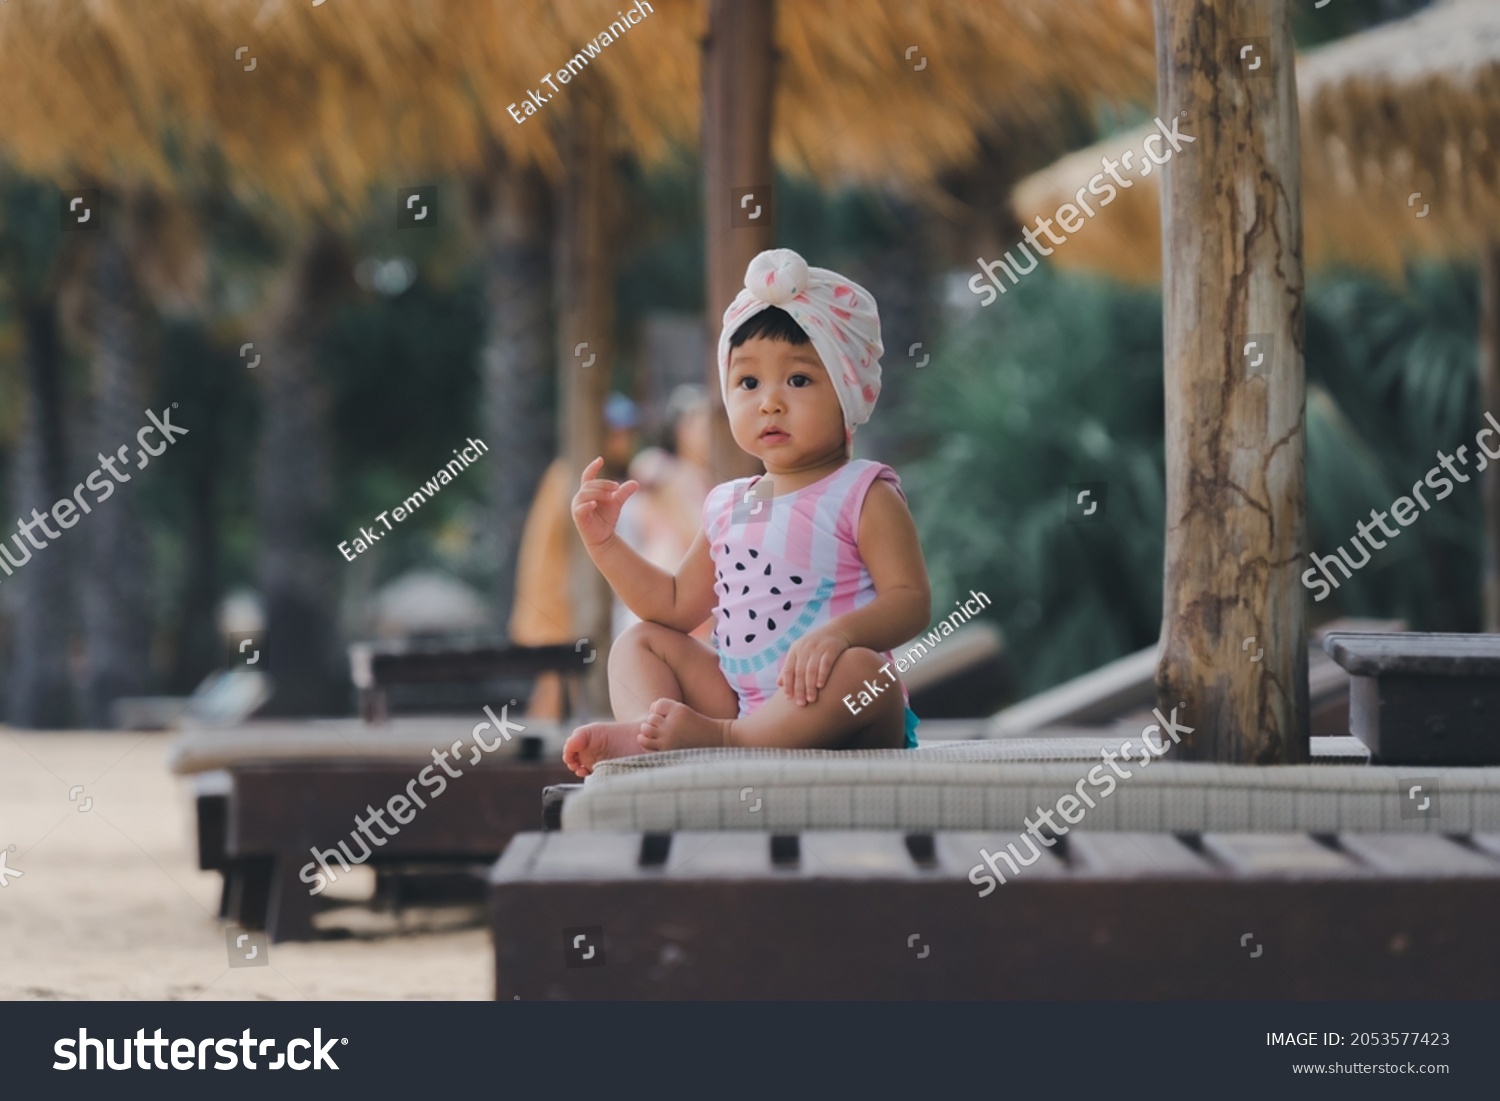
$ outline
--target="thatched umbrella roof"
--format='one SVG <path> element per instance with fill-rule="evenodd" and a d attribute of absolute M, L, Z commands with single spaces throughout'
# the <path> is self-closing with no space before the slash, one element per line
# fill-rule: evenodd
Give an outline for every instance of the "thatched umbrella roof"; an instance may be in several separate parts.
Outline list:
<path fill-rule="evenodd" d="M 1301 115 L 1305 246 L 1310 266 L 1342 261 L 1388 272 L 1398 272 L 1403 257 L 1411 254 L 1462 255 L 1496 234 L 1500 223 L 1500 5 L 1493 0 L 1451 0 L 1417 15 L 1340 41 L 1299 60 L 1297 76 Z M 1105 271 L 1126 281 L 1151 282 L 1161 277 L 1159 172 L 1120 192 L 1108 210 L 1056 251 L 1050 262 L 1066 267 Z M 1051 216 L 1100 170 L 1101 158 L 1140 148 L 1149 126 L 1075 152 L 1020 182 L 1012 203 L 1022 222 Z M 1183 121 L 1182 132 L 1192 134 L 1191 120 Z"/>
<path fill-rule="evenodd" d="M 4 142 L 24 168 L 57 178 L 139 176 L 166 187 L 174 176 L 162 139 L 169 130 L 187 151 L 212 144 L 229 168 L 223 183 L 243 200 L 269 197 L 291 210 L 361 204 L 370 185 L 474 167 L 492 141 L 513 158 L 558 171 L 553 121 L 566 116 L 568 90 L 519 126 L 506 110 L 618 18 L 619 0 L 454 0 L 423 6 L 329 4 L 314 8 L 303 0 L 156 0 L 145 7 L 122 0 L 34 0 L 0 7 L 0 83 L 8 114 Z M 777 44 L 781 59 L 776 107 L 776 155 L 783 165 L 821 177 L 925 185 L 945 169 L 972 159 L 983 136 L 1009 123 L 1031 127 L 1054 116 L 1063 99 L 1148 97 L 1154 76 L 1150 0 L 1096 0 L 1087 19 L 1050 1 L 877 0 L 857 7 L 784 3 L 778 7 Z M 579 79 L 603 78 L 620 121 L 621 141 L 649 161 L 696 139 L 699 122 L 699 66 L 706 11 L 702 0 L 654 0 L 654 12 L 597 55 Z"/>
<path fill-rule="evenodd" d="M 486 125 L 510 155 L 556 168 L 556 151 L 544 127 L 500 126 L 458 61 L 476 59 L 474 42 L 465 38 L 462 51 L 446 38 L 454 8 L 479 9 L 476 3 L 445 5 L 442 14 L 392 5 L 312 5 L 291 0 L 158 0 L 144 7 L 121 0 L 36 0 L 0 9 L 0 83 L 8 107 L 3 146 L 24 169 L 55 178 L 145 179 L 167 188 L 203 165 L 194 155 L 212 148 L 226 167 L 220 185 L 251 206 L 270 198 L 287 213 L 317 210 L 338 219 L 338 206 L 360 207 L 371 184 L 471 167 L 480 161 Z M 512 0 L 503 6 L 484 5 L 507 30 L 506 48 L 479 53 L 488 80 L 520 88 L 536 81 L 532 59 L 556 52 L 556 37 L 539 22 L 547 6 L 540 0 Z"/>

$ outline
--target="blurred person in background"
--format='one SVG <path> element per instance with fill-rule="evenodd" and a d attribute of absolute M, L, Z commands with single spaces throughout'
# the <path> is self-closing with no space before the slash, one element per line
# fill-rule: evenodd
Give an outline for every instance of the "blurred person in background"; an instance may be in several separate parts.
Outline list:
<path fill-rule="evenodd" d="M 525 522 L 517 564 L 514 607 L 509 626 L 510 643 L 521 647 L 574 643 L 570 589 L 570 553 L 573 536 L 570 508 L 575 483 L 564 457 L 559 457 L 546 469 Z M 637 445 L 638 409 L 632 400 L 616 391 L 605 402 L 604 469 L 617 479 L 626 476 Z M 563 684 L 559 673 L 545 673 L 537 676 L 525 717 L 542 720 L 561 719 L 563 712 Z M 619 534 L 633 546 L 640 540 L 636 508 L 622 512 Z M 623 628 L 615 611 L 615 634 Z"/>
<path fill-rule="evenodd" d="M 687 383 L 676 387 L 668 399 L 664 419 L 663 446 L 643 449 L 631 462 L 628 476 L 639 483 L 642 489 L 626 503 L 626 513 L 635 505 L 634 517 L 622 516 L 622 538 L 651 563 L 673 573 L 682 561 L 702 524 L 702 508 L 712 484 L 709 472 L 709 402 L 703 387 Z M 616 601 L 613 625 L 615 635 L 639 620 L 621 602 Z M 707 641 L 712 623 L 707 619 L 693 634 Z"/>

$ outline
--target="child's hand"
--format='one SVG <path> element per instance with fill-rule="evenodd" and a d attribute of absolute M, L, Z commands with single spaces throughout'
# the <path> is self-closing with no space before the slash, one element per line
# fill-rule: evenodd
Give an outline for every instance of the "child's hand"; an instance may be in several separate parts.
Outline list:
<path fill-rule="evenodd" d="M 594 547 L 606 542 L 613 536 L 623 504 L 640 488 L 636 481 L 628 481 L 622 485 L 609 480 L 594 478 L 604 463 L 602 457 L 595 459 L 583 472 L 580 488 L 572 501 L 572 514 L 575 524 L 586 547 Z"/>
<path fill-rule="evenodd" d="M 850 640 L 840 630 L 826 626 L 799 638 L 789 649 L 778 680 L 778 685 L 784 688 L 788 697 L 800 706 L 815 702 L 818 690 L 824 687 L 837 657 L 851 646 Z"/>

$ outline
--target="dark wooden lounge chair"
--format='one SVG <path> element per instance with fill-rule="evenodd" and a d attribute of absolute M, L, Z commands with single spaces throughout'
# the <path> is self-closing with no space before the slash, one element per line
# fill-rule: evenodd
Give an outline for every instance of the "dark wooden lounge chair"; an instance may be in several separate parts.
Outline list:
<path fill-rule="evenodd" d="M 1354 634 L 1334 633 L 1325 638 L 1325 647 L 1334 660 L 1350 673 L 1350 729 L 1380 761 L 1413 765 L 1500 765 L 1500 635 L 1408 633 Z"/>
<path fill-rule="evenodd" d="M 1192 833 L 1075 831 L 984 899 L 967 877 L 981 847 L 993 850 L 1015 840 L 1015 832 L 856 831 L 520 834 L 491 873 L 497 999 L 1329 999 L 1493 997 L 1500 956 L 1492 919 L 1500 899 L 1500 836 L 1417 833 Z"/>
<path fill-rule="evenodd" d="M 590 647 L 562 645 L 534 647 L 510 646 L 500 639 L 423 638 L 352 644 L 348 651 L 353 684 L 358 692 L 360 716 L 370 723 L 382 723 L 389 718 L 388 688 L 399 684 L 477 683 L 500 678 L 531 678 L 543 672 L 558 672 L 564 676 L 568 714 L 578 710 L 579 683 L 596 658 Z"/>
<path fill-rule="evenodd" d="M 826 753 L 692 751 L 606 763 L 561 806 L 561 832 L 519 834 L 490 875 L 498 997 L 593 998 L 1478 997 L 1491 987 L 1500 952 L 1487 937 L 1488 908 L 1500 900 L 1500 768 L 1449 769 L 1418 804 L 1405 769 L 1350 763 L 1261 768 L 1161 760 L 1123 780 L 1075 827 L 982 899 L 982 852 L 1017 843 L 1034 806 L 1056 806 L 1100 757 L 1096 736 L 956 742 L 924 750 Z M 1360 761 L 1366 752 L 1356 739 L 1315 739 L 1314 760 Z M 580 962 L 570 940 L 580 935 L 597 955 Z"/>
<path fill-rule="evenodd" d="M 432 753 L 469 740 L 475 716 L 460 719 L 399 720 L 377 732 L 350 721 L 312 724 L 272 723 L 184 736 L 173 747 L 173 771 L 194 777 L 200 866 L 223 874 L 220 916 L 248 928 L 266 928 L 274 941 L 310 939 L 318 899 L 309 893 L 318 869 L 303 876 L 315 848 L 325 853 L 343 841 L 358 852 L 350 837 L 356 815 L 368 819 L 367 806 L 383 807 L 433 762 Z M 496 859 L 514 833 L 540 825 L 540 797 L 544 788 L 572 777 L 560 762 L 561 730 L 529 725 L 524 733 L 473 760 L 449 761 L 460 776 L 448 778 L 441 794 L 433 797 L 433 786 L 416 788 L 428 802 L 393 836 L 384 836 L 368 861 L 373 868 L 482 866 Z M 329 868 L 342 875 L 338 858 L 328 858 Z"/>

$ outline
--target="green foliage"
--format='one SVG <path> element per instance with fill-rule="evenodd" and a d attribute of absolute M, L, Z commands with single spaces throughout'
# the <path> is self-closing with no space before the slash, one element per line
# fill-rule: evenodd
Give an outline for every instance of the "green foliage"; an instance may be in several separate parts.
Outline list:
<path fill-rule="evenodd" d="M 1155 641 L 1160 615 L 1163 514 L 1163 417 L 1159 296 L 1038 270 L 994 304 L 956 325 L 913 390 L 915 426 L 928 437 L 928 456 L 903 470 L 933 582 L 935 615 L 971 588 L 988 593 L 1027 694 Z M 1069 522 L 1068 485 L 1089 480 L 1108 483 L 1102 522 Z"/>
<path fill-rule="evenodd" d="M 1308 380 L 1308 500 L 1310 549 L 1327 555 L 1356 534 L 1355 524 L 1405 494 L 1436 464 L 1439 449 L 1450 456 L 1460 444 L 1470 447 L 1470 474 L 1473 478 L 1473 436 L 1483 422 L 1477 402 L 1477 291 L 1473 268 L 1433 265 L 1412 269 L 1405 288 L 1397 290 L 1371 280 L 1345 276 L 1314 283 L 1309 298 L 1306 353 Z M 1426 493 L 1431 507 L 1313 611 L 1319 617 L 1339 613 L 1404 617 L 1415 630 L 1478 630 L 1480 495 L 1476 478 L 1439 502 Z"/>
<path fill-rule="evenodd" d="M 933 583 L 936 616 L 972 587 L 990 595 L 1024 694 L 1034 692 L 1155 641 L 1161 609 L 1164 507 L 1161 296 L 1041 268 L 992 305 L 957 320 L 913 390 L 911 416 L 927 455 L 903 470 Z M 1312 550 L 1329 554 L 1373 508 L 1386 509 L 1434 464 L 1436 451 L 1471 442 L 1480 422 L 1475 397 L 1477 304 L 1472 270 L 1435 266 L 1414 270 L 1403 291 L 1354 275 L 1316 283 L 1309 298 L 1306 350 L 1309 538 Z M 1479 494 L 1476 482 L 1459 486 L 1311 613 L 1319 620 L 1340 614 L 1405 618 L 1415 630 L 1477 630 Z M 1068 523 L 1069 483 L 1107 482 L 1106 516 L 1101 523 Z"/>
<path fill-rule="evenodd" d="M 1316 8 L 1314 0 L 1300 0 L 1291 7 L 1294 37 L 1299 50 L 1306 50 L 1389 21 L 1405 18 L 1430 5 L 1431 0 L 1335 0 L 1321 8 Z"/>
<path fill-rule="evenodd" d="M 331 391 L 335 396 L 333 420 L 337 526 L 351 535 L 381 512 L 398 505 L 465 446 L 469 437 L 480 434 L 480 380 L 476 366 L 483 330 L 481 272 L 475 268 L 453 288 L 432 287 L 421 279 L 394 299 L 365 294 L 342 309 L 322 349 Z M 457 480 L 383 540 L 383 569 L 393 573 L 428 558 L 428 543 L 439 527 L 466 503 L 482 499 L 484 470 L 476 468 Z M 485 440 L 491 449 L 504 453 L 504 440 Z"/>

